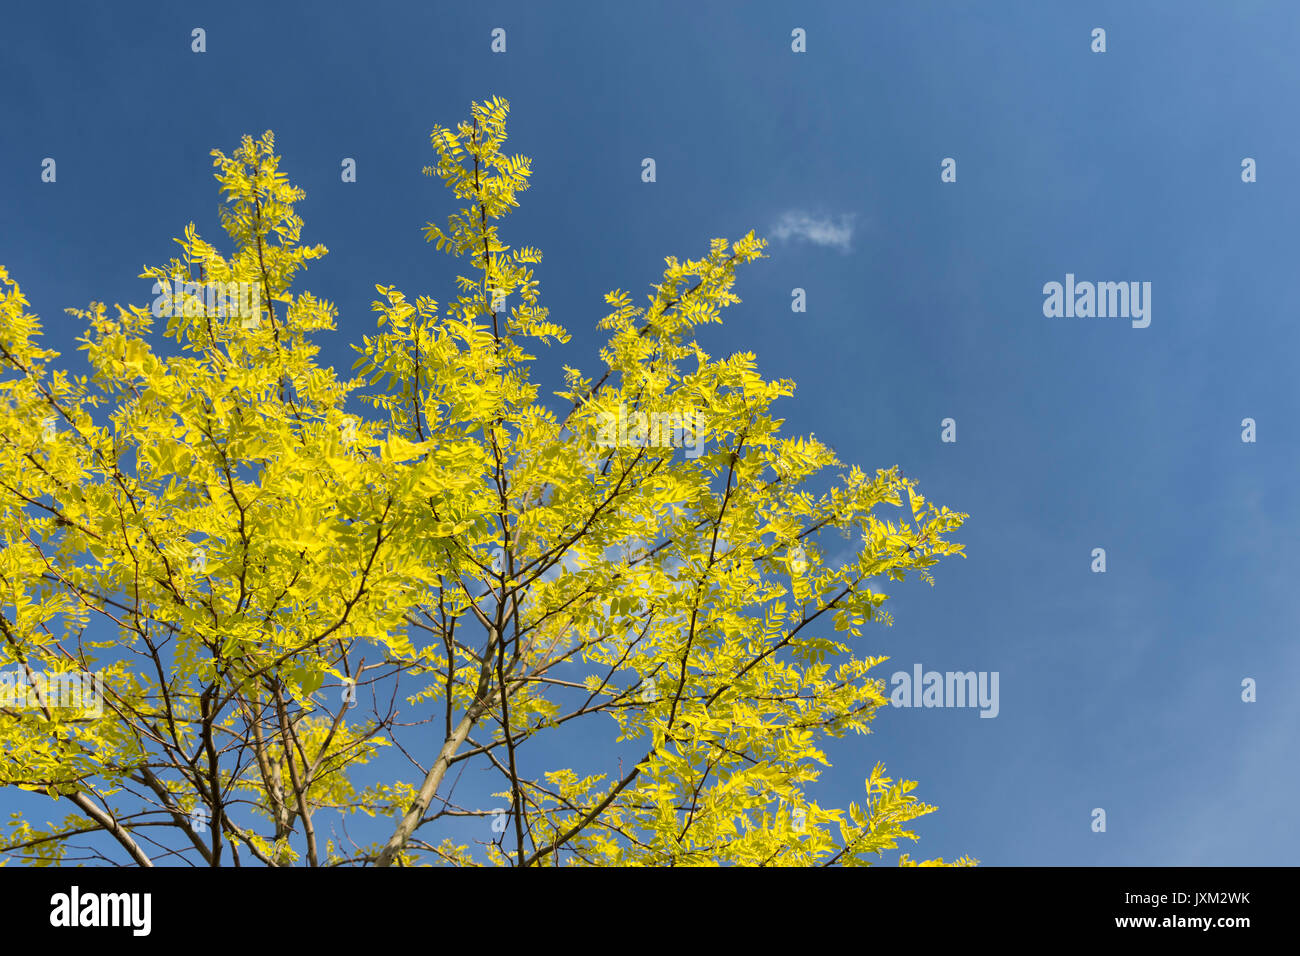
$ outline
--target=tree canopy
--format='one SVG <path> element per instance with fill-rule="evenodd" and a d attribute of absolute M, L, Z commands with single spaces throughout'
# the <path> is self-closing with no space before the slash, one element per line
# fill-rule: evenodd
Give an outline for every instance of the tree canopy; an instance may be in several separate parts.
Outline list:
<path fill-rule="evenodd" d="M 505 152 L 507 102 L 493 97 L 454 128 L 434 127 L 435 175 L 460 207 L 425 235 L 463 271 L 444 301 L 376 285 L 377 330 L 354 344 L 358 361 L 347 377 L 317 363 L 316 335 L 336 330 L 337 308 L 297 286 L 300 272 L 327 249 L 302 243 L 302 223 L 271 132 L 214 155 L 228 254 L 186 227 L 176 258 L 143 271 L 164 303 L 78 309 L 89 376 L 58 369 L 19 285 L 0 267 L 0 666 L 0 783 L 74 804 L 63 821 L 39 826 L 18 815 L 0 842 L 0 859 L 42 864 L 88 857 L 147 865 L 187 862 L 211 865 L 865 865 L 916 836 L 911 821 L 934 810 L 875 764 L 859 801 L 836 809 L 814 799 L 827 738 L 865 732 L 888 699 L 866 625 L 889 622 L 880 588 L 963 550 L 948 537 L 967 516 L 929 503 L 899 470 L 850 467 L 813 436 L 784 436 L 772 408 L 795 384 L 761 377 L 753 353 L 711 357 L 694 336 L 735 303 L 736 268 L 764 257 L 761 238 L 713 239 L 699 259 L 670 258 L 643 304 L 621 289 L 605 294 L 603 366 L 590 375 L 570 366 L 544 399 L 530 373 L 537 351 L 570 341 L 540 299 L 537 248 L 506 243 L 500 226 L 530 184 L 530 159 Z M 458 802 L 455 778 L 466 762 L 484 766 L 500 780 L 494 804 Z M 77 700 L 56 692 L 59 676 L 95 675 Z M 364 816 L 372 839 L 338 835 L 334 823 Z M 465 818 L 479 818 L 481 837 L 465 839 Z"/>

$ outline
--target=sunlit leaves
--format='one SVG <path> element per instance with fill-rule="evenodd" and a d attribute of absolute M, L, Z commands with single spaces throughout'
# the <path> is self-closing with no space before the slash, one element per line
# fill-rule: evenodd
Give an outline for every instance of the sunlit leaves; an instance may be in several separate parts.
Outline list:
<path fill-rule="evenodd" d="M 754 353 L 712 357 L 693 336 L 739 302 L 736 268 L 763 258 L 761 238 L 712 239 L 700 258 L 671 258 L 643 301 L 621 289 L 607 293 L 599 368 L 565 367 L 562 388 L 544 393 L 531 376 L 535 356 L 570 340 L 542 303 L 539 249 L 505 242 L 503 221 L 529 186 L 531 161 L 504 149 L 507 102 L 474 103 L 468 121 L 432 131 L 436 175 L 459 206 L 425 236 L 457 261 L 459 275 L 435 296 L 375 285 L 374 328 L 354 336 L 355 379 L 318 364 L 314 335 L 335 330 L 336 307 L 295 285 L 324 247 L 303 245 L 298 190 L 281 170 L 271 134 L 244 138 L 231 157 L 214 150 L 228 254 L 186 226 L 175 259 L 142 271 L 155 280 L 184 275 L 183 308 L 156 331 L 148 308 L 78 310 L 89 379 L 54 372 L 25 298 L 0 267 L 0 663 L 103 671 L 109 692 L 104 718 L 91 722 L 0 708 L 0 783 L 61 796 L 130 786 L 175 833 L 178 852 L 199 853 L 170 810 L 241 800 L 221 838 L 264 864 L 376 862 L 380 845 L 307 838 L 312 819 L 418 817 L 387 859 L 393 863 L 802 865 L 871 863 L 914 835 L 909 822 L 933 809 L 875 769 L 860 804 L 834 810 L 817 799 L 825 739 L 866 733 L 885 697 L 876 623 L 889 623 L 878 581 L 919 576 L 962 547 L 947 540 L 966 516 L 932 505 L 894 468 L 865 473 L 813 436 L 788 436 L 772 408 L 795 383 L 764 378 Z M 428 775 L 469 759 L 493 775 L 496 798 L 522 812 L 527 826 L 490 829 L 472 847 L 437 832 L 454 797 L 450 779 L 434 779 L 436 800 L 418 806 L 422 781 L 358 784 L 364 764 L 395 743 Z M 259 320 L 206 313 L 189 283 L 246 280 L 261 290 Z M 610 415 L 670 423 L 667 441 L 608 441 Z M 20 824 L 3 844 L 36 863 L 57 859 L 59 838 L 23 850 L 40 833 Z M 568 769 L 595 759 L 605 772 Z"/>

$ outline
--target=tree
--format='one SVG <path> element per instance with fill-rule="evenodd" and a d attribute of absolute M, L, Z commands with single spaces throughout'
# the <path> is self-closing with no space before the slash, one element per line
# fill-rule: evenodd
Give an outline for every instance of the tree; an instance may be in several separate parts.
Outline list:
<path fill-rule="evenodd" d="M 345 380 L 316 364 L 312 334 L 335 329 L 335 307 L 293 286 L 296 273 L 327 250 L 301 244 L 300 192 L 280 171 L 272 134 L 245 138 L 232 156 L 214 151 L 230 257 L 186 227 L 179 256 L 142 274 L 157 281 L 153 305 L 79 310 L 90 377 L 57 371 L 19 288 L 0 267 L 1 623 L 6 684 L 0 687 L 0 783 L 70 801 L 76 811 L 43 831 L 18 818 L 3 845 L 9 859 L 49 864 L 88 839 L 90 856 L 115 861 L 292 864 L 866 864 L 913 834 L 909 821 L 933 810 L 875 766 L 861 804 L 827 809 L 811 797 L 825 738 L 866 731 L 886 691 L 868 672 L 886 658 L 856 655 L 866 622 L 889 622 L 874 582 L 919 574 L 962 547 L 945 539 L 966 516 L 929 504 L 894 467 L 869 476 L 811 437 L 782 437 L 770 406 L 795 385 L 761 378 L 751 353 L 715 360 L 691 336 L 734 302 L 735 268 L 762 257 L 762 239 L 713 240 L 702 259 L 671 259 L 644 307 L 620 290 L 606 294 L 604 368 L 594 380 L 567 366 L 558 409 L 539 402 L 528 350 L 569 340 L 539 301 L 536 248 L 506 245 L 497 225 L 529 185 L 530 160 L 504 153 L 507 102 L 474 103 L 469 121 L 432 131 L 436 174 L 464 205 L 426 238 L 464 263 L 455 296 L 444 304 L 377 285 L 378 332 L 357 344 L 359 375 Z M 497 807 L 459 806 L 450 772 L 472 761 L 500 776 Z M 573 731 L 618 727 L 597 774 L 566 769 L 581 748 Z M 324 838 L 323 827 L 362 815 L 397 821 L 371 842 Z M 480 816 L 485 839 L 456 842 L 445 826 Z M 415 782 L 362 782 L 380 768 L 401 777 L 398 750 L 415 770 Z M 829 561 L 826 534 L 852 535 L 845 561 Z M 155 319 L 165 316 L 171 355 L 153 349 Z M 375 416 L 346 412 L 349 396 Z M 618 746 L 641 755 L 622 765 Z"/>

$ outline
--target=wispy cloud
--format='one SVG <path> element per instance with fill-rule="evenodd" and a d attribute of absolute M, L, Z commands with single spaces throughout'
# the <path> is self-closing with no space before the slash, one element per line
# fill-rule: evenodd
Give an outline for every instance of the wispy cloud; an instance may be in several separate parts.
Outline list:
<path fill-rule="evenodd" d="M 776 239 L 805 241 L 820 246 L 836 248 L 844 252 L 849 251 L 853 230 L 854 215 L 850 214 L 839 215 L 838 221 L 826 216 L 814 216 L 800 211 L 789 211 L 784 213 L 772 228 L 772 234 Z"/>

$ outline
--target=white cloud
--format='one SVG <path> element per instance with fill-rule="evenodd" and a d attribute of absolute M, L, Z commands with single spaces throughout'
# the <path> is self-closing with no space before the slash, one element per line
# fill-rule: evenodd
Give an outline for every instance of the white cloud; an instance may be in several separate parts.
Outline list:
<path fill-rule="evenodd" d="M 805 213 L 790 210 L 784 214 L 772 229 L 772 235 L 779 240 L 800 240 L 810 242 L 816 245 L 832 247 L 848 252 L 853 234 L 853 214 L 839 215 L 838 222 L 829 217 L 815 217 Z"/>

